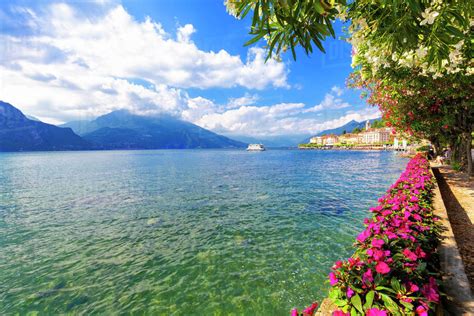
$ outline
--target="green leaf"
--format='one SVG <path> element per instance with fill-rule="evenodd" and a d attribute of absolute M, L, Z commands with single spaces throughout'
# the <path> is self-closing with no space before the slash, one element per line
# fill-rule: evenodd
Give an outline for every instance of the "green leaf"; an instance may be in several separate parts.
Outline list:
<path fill-rule="evenodd" d="M 400 284 L 398 280 L 396 278 L 392 278 L 391 281 L 391 285 L 393 289 L 397 292 L 400 292 Z"/>
<path fill-rule="evenodd" d="M 245 43 L 244 46 L 248 46 L 255 43 L 261 39 L 265 34 L 266 33 L 262 31 L 261 33 L 256 36 Z"/>
<path fill-rule="evenodd" d="M 364 312 L 363 310 L 360 296 L 357 294 L 351 298 L 351 302 L 354 307 L 360 312 L 363 314 Z"/>
<path fill-rule="evenodd" d="M 357 312 L 356 309 L 352 308 L 350 313 L 351 315 L 352 316 L 357 316 Z"/>
<path fill-rule="evenodd" d="M 373 301 L 375 293 L 373 290 L 367 293 L 365 298 L 366 300 L 366 301 L 363 307 L 364 307 L 364 310 L 370 309 L 372 306 Z"/>
<path fill-rule="evenodd" d="M 399 308 L 397 304 L 387 295 L 385 294 L 381 294 L 382 299 L 384 303 L 384 305 L 388 310 L 394 314 L 399 314 Z"/>

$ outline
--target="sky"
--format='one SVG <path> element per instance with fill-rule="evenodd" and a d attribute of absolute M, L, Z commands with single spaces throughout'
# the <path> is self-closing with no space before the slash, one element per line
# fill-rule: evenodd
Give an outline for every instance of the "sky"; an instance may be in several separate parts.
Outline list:
<path fill-rule="evenodd" d="M 291 54 L 283 54 L 281 62 L 269 60 L 266 64 L 263 43 L 248 47 L 242 46 L 249 38 L 250 19 L 238 20 L 228 14 L 222 0 L 83 0 L 70 1 L 18 0 L 14 1 L 0 1 L 0 100 L 11 103 L 25 113 L 52 124 L 59 124 L 74 120 L 89 120 L 117 109 L 126 109 L 138 114 L 148 115 L 169 114 L 224 135 L 242 135 L 262 138 L 283 136 L 312 135 L 326 129 L 340 126 L 352 120 L 361 121 L 378 117 L 378 109 L 366 105 L 359 92 L 345 87 L 345 81 L 351 71 L 351 46 L 342 39 L 342 23 L 336 23 L 337 38 L 325 41 L 326 54 L 317 52 L 307 57 L 301 49 L 297 51 L 297 61 L 293 60 Z"/>

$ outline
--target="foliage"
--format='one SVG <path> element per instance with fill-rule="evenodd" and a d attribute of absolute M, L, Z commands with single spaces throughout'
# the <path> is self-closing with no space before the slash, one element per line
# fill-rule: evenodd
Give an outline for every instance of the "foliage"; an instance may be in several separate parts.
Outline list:
<path fill-rule="evenodd" d="M 332 286 L 330 297 L 339 308 L 335 315 L 371 314 L 376 315 L 402 315 L 411 314 L 426 315 L 439 301 L 439 297 L 433 256 L 439 239 L 440 229 L 439 219 L 434 215 L 431 201 L 434 184 L 427 160 L 419 154 L 409 162 L 406 170 L 389 190 L 387 194 L 379 200 L 379 205 L 371 210 L 374 214 L 373 218 L 364 220 L 366 228 L 357 238 L 357 249 L 353 256 L 346 261 L 337 261 L 329 277 Z"/>
<path fill-rule="evenodd" d="M 246 17 L 249 12 L 253 11 L 250 33 L 253 37 L 245 44 L 250 45 L 255 43 L 264 38 L 267 43 L 267 59 L 271 57 L 274 52 L 277 55 L 290 49 L 295 60 L 296 60 L 296 46 L 302 46 L 307 54 L 313 53 L 313 46 L 324 52 L 323 42 L 327 36 L 335 37 L 335 33 L 332 24 L 339 12 L 336 8 L 336 4 L 343 5 L 347 4 L 345 0 L 316 1 L 286 0 L 271 1 L 265 0 L 226 0 L 226 5 L 229 13 L 240 19 Z"/>
<path fill-rule="evenodd" d="M 466 0 L 441 1 L 411 0 L 404 1 L 392 0 L 377 1 L 365 0 L 352 1 L 348 4 L 342 0 L 225 0 L 229 13 L 239 18 L 243 18 L 252 11 L 252 24 L 249 33 L 254 37 L 245 44 L 250 45 L 265 39 L 267 44 L 267 58 L 290 49 L 295 60 L 296 58 L 296 46 L 301 46 L 307 54 L 313 53 L 313 46 L 324 52 L 323 42 L 328 36 L 335 37 L 333 24 L 337 18 L 352 20 L 349 27 L 350 39 L 359 56 L 364 56 L 374 69 L 391 64 L 403 67 L 407 65 L 420 67 L 427 73 L 437 74 L 446 73 L 455 73 L 460 71 L 460 65 L 472 73 L 472 63 L 468 68 L 471 41 L 469 33 L 474 2 Z M 356 60 L 356 64 L 362 63 Z"/>

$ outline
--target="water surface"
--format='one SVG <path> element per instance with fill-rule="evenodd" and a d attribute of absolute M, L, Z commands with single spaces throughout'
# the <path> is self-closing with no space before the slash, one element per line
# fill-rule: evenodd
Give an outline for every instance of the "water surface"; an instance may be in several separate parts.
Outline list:
<path fill-rule="evenodd" d="M 332 263 L 351 254 L 351 246 L 369 207 L 375 205 L 377 199 L 401 173 L 407 161 L 387 152 L 363 152 L 272 150 L 255 153 L 227 150 L 159 150 L 151 151 L 67 152 L 0 154 L 0 315 L 37 311 L 41 314 L 109 314 L 128 313 L 165 315 L 287 315 L 291 307 L 303 305 L 322 298 L 327 291 L 326 276 Z"/>

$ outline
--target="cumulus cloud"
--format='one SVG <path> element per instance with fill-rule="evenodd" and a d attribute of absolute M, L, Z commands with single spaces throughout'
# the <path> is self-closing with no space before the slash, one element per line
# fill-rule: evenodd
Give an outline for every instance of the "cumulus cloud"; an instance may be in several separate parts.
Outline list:
<path fill-rule="evenodd" d="M 233 109 L 228 109 L 207 113 L 194 122 L 203 127 L 225 134 L 265 136 L 315 134 L 323 130 L 337 127 L 345 124 L 352 120 L 363 121 L 379 117 L 381 113 L 375 108 L 364 108 L 363 110 L 355 111 L 351 110 L 344 113 L 338 118 L 326 120 L 324 116 L 315 116 L 308 113 L 307 109 L 303 103 L 282 103 L 278 104 L 265 106 L 243 106 Z"/>
<path fill-rule="evenodd" d="M 21 35 L 0 33 L 0 39 L 3 49 L 0 61 L 0 99 L 19 105 L 23 110 L 50 121 L 75 119 L 99 115 L 118 108 L 124 108 L 145 113 L 165 111 L 179 115 L 196 101 L 188 97 L 186 88 L 224 88 L 241 87 L 249 89 L 262 89 L 270 87 L 288 88 L 287 78 L 288 70 L 285 64 L 272 60 L 265 64 L 263 50 L 258 48 L 249 49 L 247 56 L 232 55 L 225 51 L 203 51 L 190 39 L 196 30 L 193 25 L 187 24 L 178 28 L 175 36 L 167 33 L 159 23 L 147 17 L 144 21 L 137 21 L 120 5 L 107 5 L 101 14 L 87 15 L 70 5 L 62 3 L 51 5 L 38 13 L 28 8 L 15 8 L 13 13 L 20 15 L 31 31 Z M 103 5 L 110 1 L 98 1 Z"/>
<path fill-rule="evenodd" d="M 235 98 L 231 98 L 229 99 L 226 107 L 230 109 L 234 108 L 238 108 L 242 106 L 252 105 L 256 103 L 259 99 L 258 95 L 254 94 L 252 95 L 248 93 L 245 93 L 245 95 L 241 97 Z"/>
<path fill-rule="evenodd" d="M 100 14 L 84 15 L 72 6 L 65 4 L 53 4 L 39 13 L 27 8 L 15 8 L 32 31 L 22 35 L 0 33 L 0 42 L 3 48 L 0 64 L 0 99 L 19 106 L 23 111 L 51 123 L 93 118 L 118 109 L 127 109 L 140 114 L 149 114 L 167 113 L 215 131 L 226 134 L 263 136 L 280 135 L 313 134 L 325 129 L 339 126 L 353 119 L 359 121 L 379 117 L 378 111 L 372 108 L 356 112 L 348 111 L 342 114 L 342 110 L 351 106 L 341 98 L 344 92 L 342 88 L 334 86 L 318 105 L 310 106 L 303 103 L 289 102 L 274 104 L 262 104 L 256 91 L 243 92 L 221 104 L 201 96 L 190 96 L 186 89 L 232 88 L 236 87 L 252 90 L 270 88 L 290 88 L 287 80 L 288 70 L 286 64 L 271 60 L 265 63 L 264 50 L 254 47 L 249 49 L 247 56 L 232 55 L 226 51 L 203 51 L 193 42 L 192 37 L 197 30 L 189 23 L 177 28 L 176 34 L 170 34 L 157 22 L 148 17 L 143 21 L 136 21 L 121 5 L 116 5 L 114 0 L 96 0 L 104 10 Z M 340 118 L 324 121 L 324 113 L 336 110 Z M 5 15 L 0 10 L 0 17 Z"/>
<path fill-rule="evenodd" d="M 306 113 L 317 112 L 319 112 L 325 110 L 335 110 L 342 109 L 350 107 L 349 103 L 345 102 L 341 99 L 336 97 L 333 93 L 334 93 L 339 96 L 343 94 L 342 93 L 339 89 L 341 88 L 339 88 L 335 90 L 336 86 L 331 89 L 331 93 L 327 93 L 321 103 L 305 110 Z"/>

